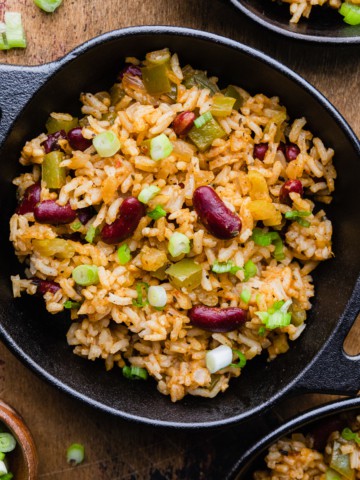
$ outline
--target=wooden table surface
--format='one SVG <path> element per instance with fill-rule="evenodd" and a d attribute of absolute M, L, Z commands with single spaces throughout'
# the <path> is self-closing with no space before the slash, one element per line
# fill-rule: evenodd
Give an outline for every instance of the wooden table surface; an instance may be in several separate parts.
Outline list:
<path fill-rule="evenodd" d="M 40 458 L 40 478 L 52 480 L 103 480 L 222 479 L 227 468 L 235 458 L 236 450 L 228 448 L 241 438 L 241 429 L 232 427 L 225 432 L 197 433 L 160 431 L 116 419 L 81 404 L 40 380 L 24 366 L 0 343 L 0 396 L 21 412 L 34 435 Z M 356 133 L 360 136 L 360 64 L 359 47 L 323 47 L 291 42 L 258 27 L 228 5 L 218 0 L 127 0 L 64 0 L 62 5 L 55 14 L 49 15 L 42 12 L 29 0 L 0 0 L 0 22 L 5 11 L 22 11 L 28 44 L 26 49 L 0 53 L 0 63 L 36 65 L 57 59 L 81 43 L 97 35 L 118 28 L 136 25 L 156 24 L 185 26 L 209 31 L 235 39 L 259 49 L 283 62 L 302 75 L 330 99 L 348 121 Z M 311 405 L 329 400 L 329 396 L 308 396 L 285 401 L 278 410 L 285 417 Z M 74 441 L 86 445 L 86 459 L 84 464 L 74 469 L 68 467 L 65 460 L 65 450 Z M 359 353 L 356 332 L 354 328 L 347 340 L 347 349 L 352 353 Z"/>

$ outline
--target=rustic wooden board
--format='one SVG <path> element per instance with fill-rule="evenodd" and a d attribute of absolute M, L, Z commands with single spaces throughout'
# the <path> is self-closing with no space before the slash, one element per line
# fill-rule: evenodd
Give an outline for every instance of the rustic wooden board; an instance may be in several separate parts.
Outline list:
<path fill-rule="evenodd" d="M 192 433 L 160 431 L 115 419 L 79 403 L 40 380 L 22 365 L 0 343 L 0 396 L 20 411 L 34 434 L 40 457 L 40 478 L 55 480 L 80 480 L 99 479 L 103 480 L 170 479 L 220 479 L 236 453 L 235 443 L 241 441 L 241 431 L 235 427 L 223 432 Z M 28 49 L 0 53 L 0 63 L 32 65 L 53 61 L 81 43 L 99 34 L 115 29 L 133 25 L 158 24 L 187 26 L 221 34 L 251 45 L 279 59 L 302 75 L 325 94 L 345 117 L 358 135 L 360 135 L 360 115 L 358 103 L 360 91 L 360 72 L 359 47 L 320 47 L 287 40 L 261 29 L 220 0 L 183 0 L 179 1 L 161 0 L 66 0 L 54 15 L 43 14 L 30 0 L 0 0 L 0 22 L 4 11 L 22 11 L 28 42 Z M 287 401 L 277 411 L 284 417 L 330 398 L 313 395 Z M 69 469 L 65 461 L 65 450 L 73 441 L 86 445 L 86 463 L 75 469 Z M 360 351 L 357 332 L 352 332 L 347 344 L 352 353 Z"/>

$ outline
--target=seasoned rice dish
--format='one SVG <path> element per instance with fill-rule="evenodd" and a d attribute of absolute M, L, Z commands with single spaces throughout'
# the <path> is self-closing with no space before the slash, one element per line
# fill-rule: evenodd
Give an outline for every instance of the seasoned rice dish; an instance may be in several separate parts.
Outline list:
<path fill-rule="evenodd" d="M 218 79 L 188 65 L 180 67 L 178 56 L 165 49 L 148 53 L 143 61 L 130 56 L 110 91 L 80 94 L 82 118 L 78 119 L 66 113 L 51 112 L 44 133 L 26 143 L 19 158 L 26 171 L 14 179 L 19 204 L 10 222 L 10 237 L 19 260 L 24 266 L 24 276 L 14 275 L 12 279 L 14 298 L 24 292 L 43 296 L 47 311 L 53 314 L 67 310 L 72 320 L 66 337 L 75 354 L 90 360 L 103 359 L 107 370 L 118 367 L 128 379 L 146 379 L 149 375 L 156 380 L 159 391 L 177 402 L 187 394 L 211 398 L 228 388 L 230 378 L 239 376 L 247 361 L 267 350 L 269 361 L 289 349 L 289 344 L 300 336 L 304 329 L 314 290 L 311 274 L 319 262 L 332 258 L 332 225 L 320 203 L 325 206 L 331 202 L 336 174 L 333 164 L 333 151 L 307 129 L 305 117 L 291 120 L 278 97 L 269 98 L 259 92 L 253 96 L 239 86 L 218 84 Z"/>
<path fill-rule="evenodd" d="M 309 18 L 309 17 L 314 6 L 321 6 L 339 10 L 345 3 L 347 8 L 344 11 L 344 15 L 341 11 L 341 14 L 345 16 L 348 11 L 352 9 L 356 11 L 359 8 L 356 6 L 360 5 L 360 0 L 351 0 L 347 1 L 339 0 L 280 0 L 280 2 L 286 3 L 290 4 L 290 12 L 291 16 L 290 23 L 298 23 L 302 17 Z M 359 23 L 357 20 L 357 23 L 350 23 L 355 24 Z M 357 17 L 359 14 L 357 12 Z M 271 0 L 276 1 L 278 0 Z"/>
<path fill-rule="evenodd" d="M 325 420 L 316 426 L 308 434 L 294 433 L 288 438 L 283 438 L 269 448 L 265 460 L 268 469 L 255 472 L 253 476 L 254 480 L 354 480 L 360 478 L 360 416 L 346 414 L 339 417 Z"/>

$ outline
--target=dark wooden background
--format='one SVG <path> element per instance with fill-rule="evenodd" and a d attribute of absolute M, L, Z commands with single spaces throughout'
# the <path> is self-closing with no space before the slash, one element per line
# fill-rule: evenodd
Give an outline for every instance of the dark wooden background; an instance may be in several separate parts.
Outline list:
<path fill-rule="evenodd" d="M 40 458 L 40 478 L 44 480 L 114 480 L 221 479 L 242 448 L 242 443 L 249 437 L 249 428 L 233 427 L 220 431 L 188 433 L 154 429 L 112 418 L 81 404 L 45 383 L 28 370 L 0 342 L 0 396 L 22 413 L 34 435 Z M 322 47 L 291 41 L 261 29 L 224 2 L 216 0 L 64 0 L 62 5 L 54 15 L 45 14 L 35 7 L 32 0 L 0 0 L 0 22 L 4 11 L 22 11 L 28 44 L 27 49 L 0 53 L 0 63 L 35 65 L 55 60 L 86 40 L 113 29 L 136 25 L 152 25 L 156 24 L 185 26 L 205 30 L 233 38 L 259 49 L 283 62 L 302 75 L 330 99 L 348 121 L 356 133 L 360 136 L 360 112 L 359 105 L 360 83 L 360 47 Z M 329 396 L 310 395 L 283 401 L 275 413 L 283 419 L 308 407 L 329 400 Z M 68 467 L 65 460 L 66 447 L 74 442 L 84 443 L 86 450 L 86 462 L 73 470 Z M 353 330 L 347 340 L 347 351 L 358 354 L 358 328 Z"/>

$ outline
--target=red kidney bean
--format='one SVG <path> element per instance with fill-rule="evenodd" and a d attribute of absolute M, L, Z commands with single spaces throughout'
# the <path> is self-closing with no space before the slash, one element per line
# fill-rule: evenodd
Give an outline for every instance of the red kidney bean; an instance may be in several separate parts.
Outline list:
<path fill-rule="evenodd" d="M 185 111 L 176 116 L 172 124 L 174 131 L 178 136 L 185 135 L 189 132 L 192 127 L 194 123 L 195 118 L 196 118 L 194 113 L 189 111 Z"/>
<path fill-rule="evenodd" d="M 287 160 L 290 161 L 296 160 L 300 152 L 300 150 L 298 146 L 293 143 L 287 143 L 285 147 L 285 155 Z"/>
<path fill-rule="evenodd" d="M 119 74 L 118 76 L 118 80 L 122 80 L 123 77 L 125 73 L 130 75 L 135 76 L 142 77 L 142 73 L 141 68 L 135 65 L 131 64 L 127 64 L 124 68 Z"/>
<path fill-rule="evenodd" d="M 32 283 L 36 285 L 37 285 L 37 293 L 44 295 L 44 294 L 48 292 L 55 293 L 61 288 L 59 284 L 55 282 L 51 281 L 48 281 L 37 278 L 32 278 Z"/>
<path fill-rule="evenodd" d="M 76 214 L 80 222 L 84 225 L 94 216 L 96 212 L 94 208 L 91 206 L 80 209 L 76 209 Z"/>
<path fill-rule="evenodd" d="M 68 139 L 70 145 L 73 150 L 78 150 L 83 151 L 90 147 L 92 144 L 92 140 L 87 139 L 83 137 L 82 132 L 82 128 L 80 127 L 75 127 L 69 131 L 67 135 Z"/>
<path fill-rule="evenodd" d="M 60 150 L 61 148 L 58 143 L 58 140 L 65 139 L 67 138 L 66 133 L 64 130 L 60 130 L 60 131 L 50 134 L 47 135 L 47 139 L 43 142 L 41 144 L 44 148 L 46 154 L 51 152 L 55 150 Z"/>
<path fill-rule="evenodd" d="M 136 229 L 141 219 L 145 214 L 145 207 L 139 200 L 134 197 L 127 197 L 120 206 L 118 218 L 111 224 L 104 226 L 101 232 L 101 239 L 108 244 L 116 244 L 130 237 Z"/>
<path fill-rule="evenodd" d="M 314 449 L 322 451 L 325 449 L 328 439 L 331 433 L 335 431 L 341 431 L 345 426 L 345 421 L 338 418 L 334 418 L 332 419 L 326 419 L 315 425 L 311 428 L 310 433 L 313 438 L 314 442 Z"/>
<path fill-rule="evenodd" d="M 297 180 L 287 180 L 282 186 L 280 190 L 279 198 L 281 203 L 290 204 L 291 204 L 291 199 L 289 195 L 292 192 L 298 193 L 301 197 L 303 194 L 303 187 L 301 181 L 296 179 Z"/>
<path fill-rule="evenodd" d="M 200 305 L 192 308 L 188 313 L 190 319 L 190 323 L 195 326 L 204 330 L 212 332 L 228 332 L 234 330 L 245 323 L 247 315 L 246 311 L 240 308 L 233 307 L 227 308 L 217 308 Z"/>
<path fill-rule="evenodd" d="M 40 201 L 41 187 L 40 183 L 35 183 L 27 188 L 24 193 L 23 199 L 17 208 L 16 213 L 20 215 L 23 215 L 30 212 L 34 212 L 35 207 Z"/>
<path fill-rule="evenodd" d="M 70 223 L 75 220 L 76 216 L 76 211 L 72 209 L 69 203 L 64 206 L 59 205 L 53 200 L 46 200 L 36 205 L 34 210 L 35 220 L 40 223 L 46 223 L 54 225 Z"/>
<path fill-rule="evenodd" d="M 222 239 L 229 239 L 238 235 L 241 230 L 242 224 L 241 219 L 228 208 L 213 189 L 208 186 L 203 186 L 196 189 L 193 195 L 193 206 L 200 220 L 208 231 L 210 233 L 217 238 Z"/>
<path fill-rule="evenodd" d="M 268 144 L 266 143 L 260 143 L 255 145 L 254 144 L 253 154 L 254 158 L 256 158 L 262 161 L 264 160 L 266 153 L 268 149 Z"/>

